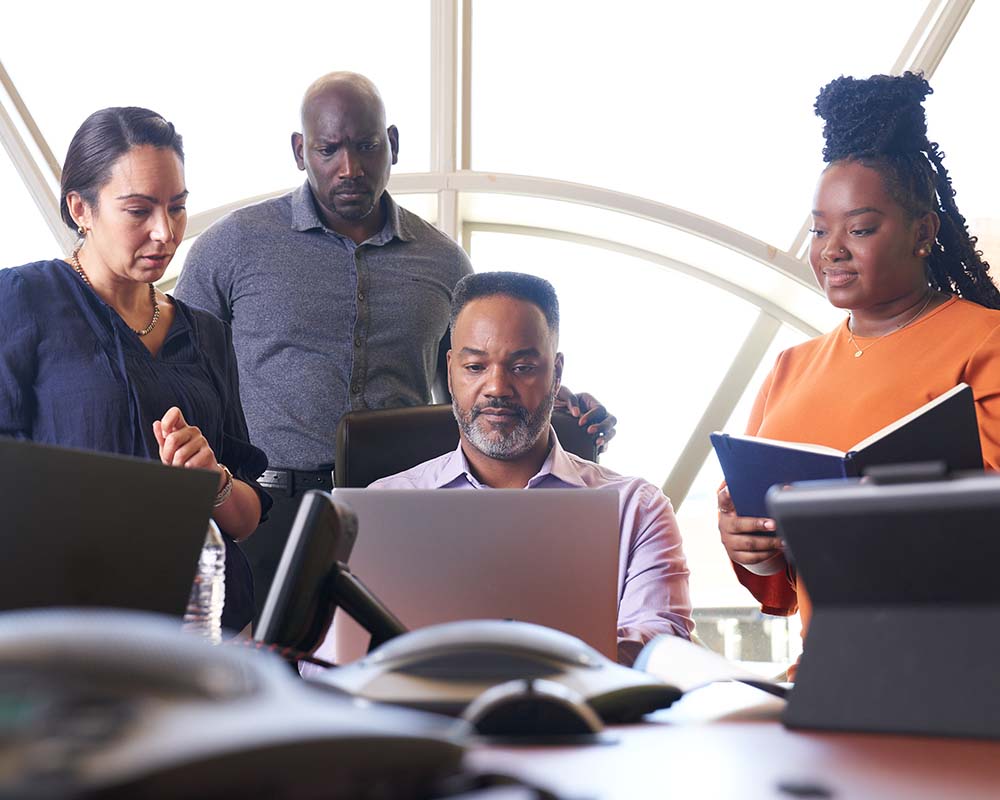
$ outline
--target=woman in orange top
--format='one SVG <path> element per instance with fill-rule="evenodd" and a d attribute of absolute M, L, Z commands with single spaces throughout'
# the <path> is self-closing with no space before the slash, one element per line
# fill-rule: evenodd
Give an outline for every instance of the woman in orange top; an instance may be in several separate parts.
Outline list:
<path fill-rule="evenodd" d="M 750 434 L 778 440 L 811 442 L 844 450 L 963 381 L 973 388 L 986 469 L 1000 470 L 1000 310 L 1000 295 L 956 205 L 951 183 L 936 144 L 928 142 L 922 100 L 932 90 L 921 76 L 909 73 L 900 77 L 838 78 L 821 90 L 815 111 L 826 121 L 824 159 L 829 165 L 822 174 L 815 194 L 810 263 L 831 304 L 848 311 L 848 318 L 832 332 L 782 352 L 756 399 L 748 426 Z M 800 610 L 805 633 L 811 609 L 806 593 L 783 556 L 779 539 L 759 534 L 775 530 L 773 519 L 737 517 L 726 487 L 719 491 L 719 525 L 722 541 L 739 577 L 768 613 L 786 615 Z"/>

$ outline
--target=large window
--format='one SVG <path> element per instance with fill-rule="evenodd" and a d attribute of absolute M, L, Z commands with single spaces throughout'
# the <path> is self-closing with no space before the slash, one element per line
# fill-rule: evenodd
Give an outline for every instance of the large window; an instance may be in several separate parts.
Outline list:
<path fill-rule="evenodd" d="M 83 8 L 66 2 L 19 3 L 0 11 L 0 59 L 60 163 L 74 132 L 89 113 L 106 106 L 137 105 L 153 108 L 175 124 L 184 137 L 190 214 L 297 185 L 303 178 L 296 170 L 290 145 L 290 133 L 299 129 L 299 105 L 309 82 L 331 70 L 346 69 L 367 74 L 379 87 L 401 136 L 399 171 L 424 172 L 430 168 L 430 3 L 417 0 L 376 0 L 362 4 L 306 1 L 287 8 L 258 0 L 233 4 L 181 0 L 166 7 L 142 6 L 115 0 Z M 8 264 L 4 245 L 0 242 L 0 254 Z"/>
<path fill-rule="evenodd" d="M 13 165 L 4 152 L 0 151 L 0 218 L 8 221 L 4 235 L 0 239 L 0 253 L 6 266 L 51 258 L 58 255 L 56 243 L 31 196 L 22 183 Z"/>
<path fill-rule="evenodd" d="M 548 3 L 511 0 L 473 4 L 472 165 L 474 169 L 545 176 L 610 188 L 680 206 L 784 247 L 792 241 L 805 215 L 820 162 L 820 125 L 811 108 L 819 86 L 840 74 L 866 75 L 888 71 L 927 4 L 923 0 L 839 1 L 834 9 L 796 0 L 689 2 L 624 2 L 611 7 L 596 0 Z"/>
<path fill-rule="evenodd" d="M 992 262 L 994 278 L 1000 269 L 1000 162 L 996 152 L 997 132 L 1000 127 L 1000 105 L 997 100 L 996 87 L 1000 86 L 1000 63 L 993 56 L 985 57 L 996 45 L 996 35 L 1000 28 L 1000 3 L 978 2 L 973 6 L 933 79 L 934 94 L 927 100 L 929 137 L 940 144 L 957 193 L 956 200 L 986 256 Z"/>

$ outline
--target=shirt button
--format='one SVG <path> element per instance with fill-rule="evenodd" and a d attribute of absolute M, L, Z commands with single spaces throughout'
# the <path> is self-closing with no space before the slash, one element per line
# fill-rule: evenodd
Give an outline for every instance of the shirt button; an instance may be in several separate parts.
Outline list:
<path fill-rule="evenodd" d="M 359 301 L 364 301 L 365 297 L 364 293 L 359 291 L 357 297 Z"/>
<path fill-rule="evenodd" d="M 362 344 L 360 338 L 356 338 L 354 342 L 354 344 L 356 348 L 360 348 Z"/>
<path fill-rule="evenodd" d="M 356 394 L 360 393 L 360 384 L 356 383 L 352 385 L 352 392 Z"/>

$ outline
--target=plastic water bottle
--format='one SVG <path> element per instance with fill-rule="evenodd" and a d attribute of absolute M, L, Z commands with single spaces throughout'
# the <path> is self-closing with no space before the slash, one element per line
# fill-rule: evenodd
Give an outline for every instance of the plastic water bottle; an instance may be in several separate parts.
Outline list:
<path fill-rule="evenodd" d="M 200 556 L 194 581 L 182 625 L 182 629 L 203 637 L 213 644 L 221 644 L 222 632 L 221 622 L 225 596 L 225 545 L 220 532 L 214 521 L 210 520 L 204 544 Z"/>

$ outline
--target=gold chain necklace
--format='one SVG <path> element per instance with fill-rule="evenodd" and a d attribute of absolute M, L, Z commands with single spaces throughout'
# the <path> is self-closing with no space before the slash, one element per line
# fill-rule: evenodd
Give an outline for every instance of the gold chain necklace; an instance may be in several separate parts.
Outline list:
<path fill-rule="evenodd" d="M 141 337 L 148 335 L 156 326 L 160 318 L 160 309 L 156 299 L 155 286 L 151 283 L 149 283 L 150 298 L 152 303 L 153 309 L 152 319 L 144 329 L 140 330 L 128 326 L 134 333 Z M 89 279 L 83 270 L 78 258 L 78 254 L 79 250 L 74 250 L 70 257 L 70 264 L 82 279 L 87 286 L 93 288 Z"/>
<path fill-rule="evenodd" d="M 862 348 L 855 339 L 851 327 L 851 320 L 848 321 L 848 337 L 851 344 L 855 349 L 854 358 L 860 358 L 864 352 L 872 347 L 883 339 L 904 328 L 921 316 L 928 306 L 935 293 L 929 288 L 927 298 L 916 314 L 903 323 L 899 324 L 895 330 L 878 337 L 873 342 Z"/>

